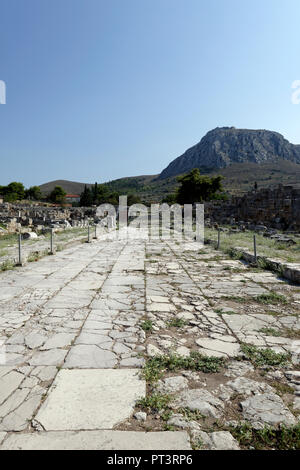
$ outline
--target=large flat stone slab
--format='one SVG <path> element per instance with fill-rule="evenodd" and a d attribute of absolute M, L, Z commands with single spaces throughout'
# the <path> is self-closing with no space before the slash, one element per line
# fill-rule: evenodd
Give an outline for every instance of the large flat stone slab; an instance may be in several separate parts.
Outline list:
<path fill-rule="evenodd" d="M 81 344 L 77 345 L 74 345 L 70 351 L 63 368 L 85 368 L 89 369 L 93 368 L 98 369 L 110 368 L 114 367 L 117 363 L 117 356 L 113 352 L 104 350 L 99 347 L 95 345 L 88 345 Z M 108 347 L 113 343 L 107 341 L 106 343 Z"/>
<path fill-rule="evenodd" d="M 149 432 L 149 433 L 129 431 L 130 432 L 104 430 L 106 431 L 82 431 L 76 432 L 72 431 L 64 432 L 43 432 L 31 434 L 17 434 L 9 436 L 0 448 L 2 450 L 191 450 L 188 434 L 185 432 Z"/>
<path fill-rule="evenodd" d="M 111 429 L 117 424 L 122 422 L 132 414 L 135 402 L 139 398 L 145 396 L 146 390 L 146 382 L 140 379 L 138 371 L 130 369 L 82 370 L 68 370 L 64 369 L 59 372 L 49 392 L 46 400 L 36 416 L 36 420 L 41 423 L 46 431 L 63 430 L 82 430 Z"/>
<path fill-rule="evenodd" d="M 226 357 L 235 357 L 239 354 L 240 350 L 240 345 L 234 341 L 234 337 L 232 342 L 208 338 L 201 338 L 195 341 L 200 347 L 199 352 L 207 356 Z"/>

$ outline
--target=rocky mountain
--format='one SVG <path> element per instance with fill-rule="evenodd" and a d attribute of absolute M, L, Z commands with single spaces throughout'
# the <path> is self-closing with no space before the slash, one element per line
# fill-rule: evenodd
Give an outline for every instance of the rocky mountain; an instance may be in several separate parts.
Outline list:
<path fill-rule="evenodd" d="M 276 132 L 265 130 L 259 130 L 237 129 L 233 127 L 223 127 L 212 130 L 205 135 L 200 142 L 186 151 L 185 153 L 174 160 L 160 173 L 160 180 L 184 173 L 196 167 L 208 169 L 225 168 L 235 163 L 245 163 L 250 162 L 259 164 L 269 162 L 274 162 L 281 159 L 300 164 L 300 145 L 293 145 L 280 134 Z"/>

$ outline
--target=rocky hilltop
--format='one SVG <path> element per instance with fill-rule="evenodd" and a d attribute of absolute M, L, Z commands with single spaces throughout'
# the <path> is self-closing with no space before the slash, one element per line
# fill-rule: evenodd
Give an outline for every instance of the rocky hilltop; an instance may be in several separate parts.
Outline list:
<path fill-rule="evenodd" d="M 300 163 L 300 145 L 293 145 L 280 134 L 276 132 L 265 130 L 259 130 L 237 129 L 233 127 L 223 127 L 214 129 L 206 134 L 199 143 L 187 150 L 185 153 L 174 160 L 164 169 L 160 175 L 161 179 L 170 177 L 184 173 L 196 167 L 201 168 L 224 168 L 234 163 L 245 163 L 250 162 L 259 164 L 280 159 L 288 160 L 295 163 Z"/>

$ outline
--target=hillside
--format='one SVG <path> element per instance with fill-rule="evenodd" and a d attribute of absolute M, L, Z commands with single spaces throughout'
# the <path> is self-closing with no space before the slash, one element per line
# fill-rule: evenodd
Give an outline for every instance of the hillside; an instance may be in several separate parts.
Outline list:
<path fill-rule="evenodd" d="M 160 175 L 145 175 L 121 178 L 104 183 L 113 192 L 117 192 L 121 194 L 138 194 L 142 200 L 148 203 L 160 202 L 165 196 L 175 191 L 178 185 L 176 177 L 196 167 L 200 168 L 202 174 L 214 175 L 219 174 L 224 176 L 223 183 L 225 190 L 233 194 L 240 194 L 252 190 L 256 181 L 259 188 L 276 186 L 280 184 L 300 187 L 300 146 L 291 144 L 282 136 L 276 132 L 261 130 L 248 130 L 225 127 L 212 130 L 195 146 L 186 151 L 183 155 L 174 160 Z M 57 180 L 39 186 L 43 193 L 47 194 L 57 185 L 62 186 L 67 193 L 81 194 L 84 189 L 85 184 L 63 180 Z"/>
<path fill-rule="evenodd" d="M 294 145 L 287 141 L 281 134 L 272 131 L 264 130 L 237 129 L 233 127 L 223 127 L 214 129 L 206 134 L 199 143 L 187 150 L 185 153 L 174 160 L 161 172 L 160 179 L 168 178 L 174 176 L 184 173 L 196 167 L 204 170 L 225 168 L 236 163 L 250 163 L 259 164 L 281 160 L 285 160 L 294 163 L 300 163 L 300 145 Z"/>
<path fill-rule="evenodd" d="M 254 187 L 254 183 L 257 182 L 259 188 L 279 186 L 277 184 L 289 185 L 295 187 L 300 188 L 300 165 L 283 159 L 279 159 L 275 162 L 266 162 L 259 165 L 251 162 L 243 163 L 235 163 L 226 168 L 202 171 L 202 173 L 210 175 L 215 175 L 219 174 L 224 176 L 223 185 L 225 190 L 233 194 L 241 194 L 250 190 Z M 175 191 L 178 185 L 176 176 L 160 180 L 159 175 L 142 175 L 140 176 L 122 178 L 105 183 L 113 193 L 115 191 L 121 194 L 127 194 L 134 193 L 139 195 L 143 201 L 150 202 L 160 202 L 167 195 Z M 57 180 L 40 186 L 44 193 L 50 192 L 56 185 L 60 185 L 69 193 L 80 194 L 84 188 L 84 184 L 73 182 Z"/>
<path fill-rule="evenodd" d="M 259 188 L 270 187 L 274 187 L 280 184 L 287 185 L 300 188 L 300 165 L 290 161 L 282 159 L 278 159 L 272 163 L 270 161 L 259 164 L 251 162 L 241 163 L 234 163 L 226 168 L 207 170 L 202 170 L 202 174 L 213 175 L 221 175 L 224 177 L 223 184 L 225 190 L 233 194 L 241 194 L 253 189 L 255 182 L 257 182 Z M 125 194 L 132 192 L 139 194 L 142 200 L 149 202 L 156 202 L 160 201 L 168 194 L 173 193 L 178 185 L 177 180 L 177 176 L 161 179 L 158 174 L 154 176 L 144 176 L 118 179 L 107 184 L 115 191 L 122 192 Z"/>
<path fill-rule="evenodd" d="M 235 163 L 226 168 L 212 171 L 211 174 L 220 174 L 224 177 L 223 184 L 224 188 L 229 192 L 233 194 L 241 194 L 253 189 L 255 181 L 257 183 L 259 188 L 274 187 L 280 184 L 300 188 L 300 165 L 283 159 L 279 159 L 274 162 L 265 162 L 258 165 L 258 164 L 250 162 L 244 163 Z"/>
<path fill-rule="evenodd" d="M 39 186 L 43 194 L 49 194 L 55 187 L 56 186 L 61 186 L 67 193 L 68 194 L 75 194 L 79 195 L 83 192 L 85 185 L 85 183 L 76 182 L 65 180 L 56 180 L 41 185 Z M 92 185 L 87 183 L 87 187 Z"/>

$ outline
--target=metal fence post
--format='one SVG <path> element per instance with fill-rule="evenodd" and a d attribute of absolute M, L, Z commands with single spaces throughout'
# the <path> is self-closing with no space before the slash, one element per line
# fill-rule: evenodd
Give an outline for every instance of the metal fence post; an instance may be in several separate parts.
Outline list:
<path fill-rule="evenodd" d="M 256 235 L 255 233 L 253 237 L 254 251 L 254 255 L 255 263 L 257 263 L 257 250 L 256 239 Z"/>
<path fill-rule="evenodd" d="M 97 239 L 97 225 L 96 223 L 94 228 L 95 228 L 94 240 L 95 239 Z"/>
<path fill-rule="evenodd" d="M 220 247 L 220 229 L 218 229 L 218 235 L 217 248 L 219 251 Z"/>
<path fill-rule="evenodd" d="M 52 255 L 54 254 L 53 245 L 53 228 L 51 228 L 50 237 L 50 254 Z"/>
<path fill-rule="evenodd" d="M 18 261 L 17 266 L 22 266 L 22 243 L 21 245 L 22 236 L 23 235 L 19 234 L 18 239 Z"/>
<path fill-rule="evenodd" d="M 90 243 L 90 225 L 88 222 L 88 241 L 86 242 Z"/>

